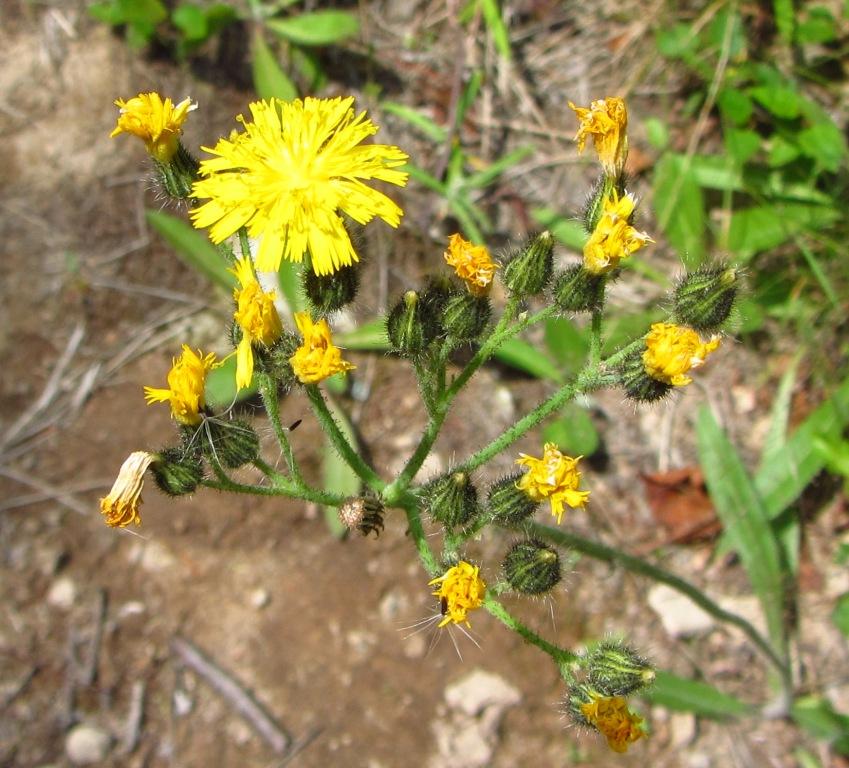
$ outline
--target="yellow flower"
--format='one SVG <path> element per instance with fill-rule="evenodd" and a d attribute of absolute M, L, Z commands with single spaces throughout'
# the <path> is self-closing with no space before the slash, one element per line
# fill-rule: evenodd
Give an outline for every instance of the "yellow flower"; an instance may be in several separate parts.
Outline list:
<path fill-rule="evenodd" d="M 580 123 L 575 139 L 578 143 L 579 152 L 583 152 L 587 136 L 592 136 L 599 159 L 606 173 L 611 176 L 619 176 L 623 170 L 628 150 L 627 133 L 627 110 L 623 99 L 615 97 L 609 97 L 592 102 L 589 108 L 578 107 L 569 101 L 569 107 L 575 111 Z"/>
<path fill-rule="evenodd" d="M 238 389 L 249 387 L 252 378 L 254 366 L 253 345 L 271 345 L 282 335 L 282 324 L 278 313 L 274 305 L 275 294 L 263 292 L 255 275 L 250 259 L 242 258 L 237 260 L 235 268 L 230 270 L 237 278 L 241 287 L 234 290 L 234 297 L 237 307 L 233 317 L 243 333 L 237 349 L 237 360 L 236 383 Z"/>
<path fill-rule="evenodd" d="M 596 275 L 604 274 L 616 268 L 622 259 L 626 258 L 646 244 L 654 241 L 645 233 L 639 232 L 628 223 L 636 204 L 636 199 L 629 193 L 620 198 L 615 191 L 604 200 L 602 214 L 591 236 L 584 247 L 584 268 L 589 272 Z"/>
<path fill-rule="evenodd" d="M 536 458 L 522 453 L 516 463 L 528 468 L 516 486 L 536 502 L 549 501 L 552 515 L 557 518 L 557 524 L 561 522 L 565 504 L 572 508 L 583 507 L 591 492 L 578 490 L 582 474 L 577 469 L 577 465 L 582 457 L 571 458 L 561 453 L 554 443 L 545 443 L 543 458 Z"/>
<path fill-rule="evenodd" d="M 692 380 L 687 374 L 690 370 L 703 364 L 707 356 L 720 346 L 719 336 L 712 336 L 709 341 L 703 342 L 698 334 L 690 328 L 669 323 L 654 323 L 646 337 L 646 349 L 643 355 L 644 367 L 649 376 L 664 383 L 675 386 L 683 386 L 689 384 Z"/>
<path fill-rule="evenodd" d="M 167 377 L 168 389 L 145 387 L 145 398 L 148 404 L 169 401 L 173 417 L 182 424 L 192 426 L 199 424 L 202 419 L 200 413 L 205 407 L 205 384 L 206 374 L 216 366 L 215 355 L 211 352 L 204 357 L 199 349 L 196 354 L 188 345 L 183 344 L 181 357 L 175 359 Z"/>
<path fill-rule="evenodd" d="M 456 624 L 465 622 L 468 628 L 470 625 L 467 618 L 468 612 L 479 608 L 483 602 L 487 585 L 479 575 L 479 567 L 462 560 L 457 565 L 448 569 L 445 574 L 430 581 L 429 587 L 439 583 L 439 589 L 432 594 L 440 599 L 444 617 L 438 626 L 443 627 L 452 622 Z"/>
<path fill-rule="evenodd" d="M 120 109 L 117 125 L 110 136 L 113 137 L 121 133 L 132 133 L 143 140 L 150 155 L 161 163 L 168 163 L 176 153 L 183 124 L 186 120 L 189 112 L 198 107 L 188 97 L 174 107 L 170 98 L 163 99 L 157 92 L 141 93 L 125 102 L 121 98 L 114 102 Z"/>
<path fill-rule="evenodd" d="M 497 265 L 491 258 L 489 252 L 485 246 L 475 245 L 462 238 L 460 234 L 454 234 L 450 236 L 448 249 L 443 255 L 448 265 L 454 268 L 458 277 L 465 282 L 469 291 L 476 296 L 484 296 L 489 292 Z"/>
<path fill-rule="evenodd" d="M 141 494 L 144 482 L 144 475 L 151 463 L 157 458 L 154 454 L 142 451 L 132 452 L 124 462 L 109 494 L 100 501 L 101 512 L 105 517 L 106 524 L 112 527 L 124 527 L 132 523 L 140 525 L 139 509 L 142 503 Z"/>
<path fill-rule="evenodd" d="M 646 735 L 642 728 L 643 719 L 629 710 L 625 699 L 620 696 L 607 697 L 594 694 L 592 700 L 581 705 L 581 711 L 586 720 L 607 738 L 608 746 L 617 753 L 625 753 L 630 745 Z"/>
<path fill-rule="evenodd" d="M 202 161 L 199 172 L 204 178 L 194 183 L 193 196 L 209 200 L 190 214 L 197 228 L 210 227 L 211 240 L 218 244 L 245 225 L 251 237 L 262 237 L 255 265 L 262 271 L 276 271 L 282 259 L 300 263 L 308 250 L 315 274 L 328 275 L 359 260 L 339 212 L 364 225 L 376 216 L 396 228 L 403 212 L 388 196 L 367 186 L 364 181 L 379 180 L 402 186 L 406 184 L 408 174 L 396 169 L 407 161 L 407 155 L 395 146 L 360 143 L 379 129 L 362 113 L 354 115 L 352 98 L 319 99 L 309 97 L 287 103 L 279 100 L 253 102 L 250 106 L 253 122 L 238 116 L 246 131 L 219 140 L 214 149 L 203 148 L 217 157 Z"/>
<path fill-rule="evenodd" d="M 294 315 L 295 322 L 303 338 L 303 342 L 290 359 L 293 371 L 298 379 L 305 384 L 316 383 L 337 373 L 353 370 L 356 366 L 341 359 L 341 350 L 333 345 L 329 326 L 327 320 L 323 318 L 315 323 L 308 312 L 299 312 Z"/>

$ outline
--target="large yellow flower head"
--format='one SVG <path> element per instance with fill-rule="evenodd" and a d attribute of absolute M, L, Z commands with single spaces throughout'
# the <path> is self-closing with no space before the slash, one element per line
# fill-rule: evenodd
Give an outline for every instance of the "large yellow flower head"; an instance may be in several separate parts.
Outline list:
<path fill-rule="evenodd" d="M 138 526 L 141 522 L 139 512 L 142 502 L 141 493 L 143 489 L 144 475 L 150 465 L 157 457 L 153 454 L 142 451 L 132 453 L 124 462 L 109 494 L 100 501 L 101 512 L 105 517 L 106 524 L 112 527 L 124 527 L 133 523 Z"/>
<path fill-rule="evenodd" d="M 461 560 L 457 565 L 448 569 L 445 574 L 430 581 L 429 586 L 439 584 L 439 588 L 432 594 L 440 599 L 443 614 L 443 618 L 438 626 L 443 627 L 450 623 L 463 623 L 470 627 L 467 616 L 469 611 L 479 608 L 483 602 L 486 590 L 486 583 L 479 575 L 479 567 Z"/>
<path fill-rule="evenodd" d="M 316 383 L 337 373 L 353 370 L 356 366 L 342 359 L 340 349 L 333 345 L 328 321 L 323 318 L 315 323 L 308 312 L 299 312 L 294 315 L 295 322 L 303 338 L 303 342 L 290 359 L 293 371 L 300 382 L 307 384 Z"/>
<path fill-rule="evenodd" d="M 641 248 L 647 243 L 654 242 L 647 234 L 638 231 L 628 223 L 636 205 L 636 200 L 632 194 L 626 194 L 620 198 L 614 190 L 604 201 L 602 214 L 591 236 L 584 247 L 584 268 L 592 274 L 599 275 L 609 272 L 616 268 L 622 260 Z"/>
<path fill-rule="evenodd" d="M 196 354 L 188 345 L 183 344 L 181 357 L 175 358 L 167 377 L 168 389 L 145 387 L 145 398 L 148 404 L 159 402 L 170 402 L 172 415 L 179 423 L 193 427 L 202 421 L 201 410 L 205 408 L 205 382 L 207 373 L 216 366 L 215 356 L 212 352 L 204 356 L 199 349 Z"/>
<path fill-rule="evenodd" d="M 719 336 L 714 336 L 706 342 L 702 341 L 698 333 L 689 328 L 669 323 L 654 323 L 646 337 L 646 349 L 643 355 L 643 364 L 648 375 L 657 380 L 669 385 L 682 386 L 689 384 L 692 380 L 687 374 L 690 370 L 703 364 L 707 356 L 720 346 Z"/>
<path fill-rule="evenodd" d="M 592 102 L 589 108 L 578 107 L 569 101 L 569 107 L 575 111 L 580 123 L 575 139 L 578 143 L 579 152 L 583 152 L 587 137 L 591 136 L 600 161 L 606 173 L 611 176 L 619 176 L 623 170 L 628 151 L 627 130 L 627 110 L 623 99 L 615 97 L 609 97 Z"/>
<path fill-rule="evenodd" d="M 470 292 L 477 296 L 484 296 L 489 293 L 495 272 L 498 266 L 492 259 L 486 246 L 474 245 L 459 234 L 450 235 L 448 249 L 444 254 L 445 260 L 449 266 L 453 267 L 458 277 L 463 280 Z"/>
<path fill-rule="evenodd" d="M 233 317 L 243 333 L 237 349 L 237 360 L 236 383 L 238 389 L 249 387 L 252 377 L 254 368 L 253 345 L 270 346 L 282 335 L 282 324 L 274 303 L 275 293 L 264 293 L 254 273 L 250 258 L 242 258 L 237 261 L 234 269 L 230 270 L 238 279 L 240 286 L 233 291 L 237 307 Z"/>
<path fill-rule="evenodd" d="M 354 115 L 352 98 L 321 99 L 309 97 L 287 103 L 276 99 L 251 103 L 252 122 L 238 116 L 246 131 L 220 139 L 213 149 L 203 148 L 217 157 L 200 162 L 200 175 L 206 177 L 194 183 L 193 196 L 209 200 L 191 213 L 195 227 L 210 227 L 211 240 L 218 244 L 245 226 L 251 237 L 262 237 L 255 265 L 262 271 L 276 271 L 282 259 L 300 263 L 308 250 L 315 274 L 327 275 L 358 260 L 340 212 L 363 225 L 376 216 L 396 228 L 403 212 L 390 198 L 363 183 L 375 179 L 403 186 L 409 174 L 397 170 L 409 157 L 396 146 L 361 143 L 379 129 L 362 113 Z"/>
<path fill-rule="evenodd" d="M 593 695 L 592 700 L 581 705 L 581 712 L 588 722 L 606 737 L 609 747 L 617 753 L 623 753 L 627 751 L 629 745 L 643 737 L 645 733 L 642 727 L 643 719 L 629 710 L 625 699 L 620 696 L 609 697 L 598 695 Z"/>
<path fill-rule="evenodd" d="M 176 153 L 183 124 L 186 120 L 189 112 L 198 107 L 188 97 L 175 106 L 169 97 L 164 99 L 156 92 L 141 93 L 125 102 L 121 98 L 114 102 L 120 109 L 116 128 L 111 133 L 111 137 L 124 133 L 129 133 L 137 136 L 144 141 L 147 151 L 153 158 L 162 163 L 168 163 Z"/>
<path fill-rule="evenodd" d="M 544 454 L 540 459 L 522 453 L 516 463 L 527 467 L 527 471 L 515 485 L 536 502 L 549 501 L 552 515 L 557 518 L 557 524 L 561 522 L 565 504 L 572 508 L 583 507 L 591 492 L 578 490 L 582 474 L 576 469 L 581 457 L 571 458 L 560 452 L 554 443 L 545 443 Z"/>

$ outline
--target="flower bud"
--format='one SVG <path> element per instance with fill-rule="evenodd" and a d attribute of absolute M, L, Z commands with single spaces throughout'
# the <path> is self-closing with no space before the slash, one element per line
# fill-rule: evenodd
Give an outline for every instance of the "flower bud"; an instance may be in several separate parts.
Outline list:
<path fill-rule="evenodd" d="M 317 317 L 323 317 L 342 308 L 354 300 L 359 286 L 359 265 L 342 266 L 334 273 L 327 275 L 318 275 L 311 269 L 307 268 L 302 270 L 302 284 L 305 295 L 310 303 L 313 315 Z"/>
<path fill-rule="evenodd" d="M 463 472 L 457 472 L 440 476 L 423 487 L 422 496 L 426 508 L 434 520 L 449 528 L 453 528 L 467 524 L 479 511 L 477 496 L 477 491 L 468 474 Z"/>
<path fill-rule="evenodd" d="M 542 291 L 551 278 L 553 267 L 553 258 L 554 240 L 552 234 L 547 230 L 529 239 L 525 247 L 511 258 L 504 268 L 502 281 L 513 295 L 522 297 L 535 295 Z"/>
<path fill-rule="evenodd" d="M 603 305 L 606 279 L 604 274 L 592 274 L 581 265 L 573 265 L 557 276 L 555 280 L 553 294 L 554 301 L 558 308 L 565 312 L 572 312 L 595 311 L 600 310 Z"/>
<path fill-rule="evenodd" d="M 586 654 L 583 664 L 587 671 L 589 684 L 605 696 L 626 696 L 650 685 L 655 680 L 655 671 L 649 662 L 637 654 L 634 650 L 620 642 L 610 640 L 599 643 Z"/>
<path fill-rule="evenodd" d="M 191 196 L 192 186 L 198 177 L 199 161 L 185 149 L 182 142 L 178 142 L 176 151 L 168 162 L 162 162 L 154 158 L 154 162 L 159 182 L 168 196 L 175 199 L 184 200 Z"/>
<path fill-rule="evenodd" d="M 517 526 L 534 514 L 539 504 L 516 486 L 524 473 L 518 472 L 507 476 L 497 481 L 490 487 L 487 500 L 487 513 L 495 523 L 508 526 Z"/>
<path fill-rule="evenodd" d="M 665 397 L 672 389 L 672 385 L 659 381 L 647 373 L 643 359 L 643 349 L 639 349 L 627 357 L 618 371 L 621 384 L 627 396 L 635 401 L 649 403 L 658 401 Z"/>
<path fill-rule="evenodd" d="M 340 521 L 350 530 L 357 529 L 363 536 L 367 536 L 373 531 L 378 538 L 384 527 L 384 505 L 377 499 L 371 496 L 351 498 L 345 501 L 339 508 L 338 512 Z"/>
<path fill-rule="evenodd" d="M 458 343 L 473 342 L 478 338 L 485 328 L 491 316 L 491 304 L 486 296 L 479 297 L 464 291 L 452 295 L 448 298 L 442 310 L 441 317 L 441 325 L 448 339 Z"/>
<path fill-rule="evenodd" d="M 596 182 L 585 203 L 582 214 L 582 218 L 586 231 L 591 234 L 595 229 L 603 213 L 605 200 L 611 197 L 613 191 L 616 186 L 613 177 L 603 173 Z"/>
<path fill-rule="evenodd" d="M 715 267 L 701 269 L 688 274 L 680 280 L 673 293 L 675 321 L 699 331 L 716 331 L 726 321 L 733 307 L 737 295 L 739 279 L 739 271 L 732 267 Z"/>
<path fill-rule="evenodd" d="M 170 496 L 178 496 L 191 494 L 195 491 L 203 475 L 203 469 L 200 461 L 196 456 L 186 452 L 182 448 L 170 447 L 158 452 L 156 460 L 152 463 L 150 469 L 157 485 L 164 493 Z"/>
<path fill-rule="evenodd" d="M 518 592 L 529 595 L 540 595 L 549 591 L 562 579 L 559 556 L 554 548 L 538 540 L 518 541 L 507 554 L 502 565 L 507 582 Z"/>
<path fill-rule="evenodd" d="M 234 420 L 228 422 L 210 419 L 206 421 L 208 432 L 208 440 L 204 445 L 204 452 L 208 460 L 217 462 L 224 467 L 235 469 L 255 460 L 259 454 L 259 437 L 251 425 L 241 420 Z"/>
<path fill-rule="evenodd" d="M 430 311 L 429 303 L 424 302 L 421 295 L 411 290 L 406 292 L 388 315 L 386 321 L 387 336 L 394 350 L 399 354 L 413 356 L 422 354 L 436 335 L 437 328 L 435 319 Z"/>
<path fill-rule="evenodd" d="M 284 331 L 277 340 L 266 353 L 260 356 L 260 362 L 264 370 L 277 382 L 279 387 L 285 390 L 289 389 L 298 381 L 291 364 L 291 359 L 301 344 L 301 340 L 295 333 Z"/>

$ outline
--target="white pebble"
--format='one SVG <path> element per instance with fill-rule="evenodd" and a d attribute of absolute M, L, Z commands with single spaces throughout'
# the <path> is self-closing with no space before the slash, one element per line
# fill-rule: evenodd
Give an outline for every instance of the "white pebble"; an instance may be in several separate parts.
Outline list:
<path fill-rule="evenodd" d="M 74 604 L 77 594 L 76 584 L 69 577 L 65 576 L 55 580 L 51 586 L 47 594 L 47 601 L 49 605 L 64 610 L 69 610 Z"/>
<path fill-rule="evenodd" d="M 88 765 L 101 762 L 106 758 L 111 747 L 112 739 L 110 734 L 104 730 L 96 726 L 85 724 L 79 724 L 70 730 L 66 738 L 65 751 L 70 761 L 75 765 Z"/>

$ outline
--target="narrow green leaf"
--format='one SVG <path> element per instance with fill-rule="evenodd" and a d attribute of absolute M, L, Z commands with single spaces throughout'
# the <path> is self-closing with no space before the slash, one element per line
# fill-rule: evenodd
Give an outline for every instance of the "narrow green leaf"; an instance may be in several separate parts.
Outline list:
<path fill-rule="evenodd" d="M 264 39 L 262 31 L 258 29 L 252 39 L 252 71 L 254 87 L 261 99 L 270 99 L 275 97 L 288 102 L 298 97 L 297 88 L 280 66 L 276 58 Z"/>
<path fill-rule="evenodd" d="M 798 725 L 817 739 L 828 742 L 835 751 L 842 755 L 849 755 L 849 716 L 837 712 L 827 699 L 816 696 L 807 696 L 794 701 L 791 710 L 791 715 Z"/>
<path fill-rule="evenodd" d="M 447 197 L 449 192 L 444 184 L 426 171 L 415 165 L 408 163 L 403 166 L 399 169 L 408 173 L 411 179 L 425 187 L 425 188 L 437 193 L 442 196 Z"/>
<path fill-rule="evenodd" d="M 770 639 L 777 650 L 783 652 L 785 640 L 783 620 L 784 580 L 778 545 L 762 501 L 748 475 L 736 451 L 716 422 L 710 409 L 702 407 L 698 413 L 697 432 L 700 461 L 712 500 L 729 542 L 739 556 L 765 614 Z"/>
<path fill-rule="evenodd" d="M 326 491 L 347 496 L 352 496 L 361 492 L 361 480 L 335 449 L 326 435 L 322 467 L 323 487 Z M 346 414 L 332 398 L 328 396 L 327 400 L 328 408 L 339 426 L 342 433 L 353 448 L 357 450 L 358 443 L 355 432 Z M 324 507 L 324 515 L 329 529 L 335 537 L 340 538 L 345 534 L 347 528 L 339 521 L 336 507 Z"/>
<path fill-rule="evenodd" d="M 301 280 L 302 270 L 305 268 L 303 264 L 297 264 L 283 259 L 278 269 L 278 282 L 282 294 L 289 308 L 292 313 L 302 311 L 306 308 L 307 303 L 301 288 Z"/>
<path fill-rule="evenodd" d="M 482 171 L 473 174 L 466 177 L 464 185 L 467 188 L 483 188 L 487 186 L 506 170 L 534 152 L 533 148 L 529 146 L 524 146 L 512 151 L 494 162 Z"/>
<path fill-rule="evenodd" d="M 359 22 L 356 16 L 344 11 L 330 10 L 323 10 L 285 18 L 270 19 L 265 22 L 267 27 L 276 34 L 298 45 L 311 46 L 331 45 L 342 41 L 358 34 L 359 30 Z"/>
<path fill-rule="evenodd" d="M 538 378 L 549 379 L 559 382 L 563 379 L 562 373 L 546 354 L 527 342 L 520 339 L 512 338 L 502 343 L 496 351 L 493 356 L 501 362 L 523 371 Z"/>
<path fill-rule="evenodd" d="M 792 44 L 794 36 L 795 18 L 795 13 L 793 0 L 773 0 L 773 9 L 775 24 L 784 43 L 788 45 Z"/>
<path fill-rule="evenodd" d="M 551 231 L 556 239 L 575 251 L 581 252 L 589 236 L 582 222 L 575 218 L 570 219 L 562 217 L 559 213 L 550 208 L 535 208 L 530 211 L 534 220 L 542 226 Z"/>
<path fill-rule="evenodd" d="M 687 268 L 697 267 L 705 257 L 706 213 L 701 187 L 696 181 L 684 156 L 671 153 L 666 153 L 655 167 L 654 184 L 654 207 L 659 225 L 678 252 L 680 258 Z"/>
<path fill-rule="evenodd" d="M 228 266 L 217 249 L 206 236 L 181 219 L 159 211 L 148 210 L 144 213 L 148 222 L 175 250 L 178 256 L 187 264 L 219 286 L 229 291 L 233 290 L 237 283 L 235 276 L 228 271 Z"/>
<path fill-rule="evenodd" d="M 447 136 L 447 130 L 440 126 L 414 108 L 398 103 L 390 101 L 381 102 L 381 109 L 386 112 L 397 116 L 419 130 L 426 136 L 435 142 L 439 143 L 444 142 Z"/>
<path fill-rule="evenodd" d="M 350 331 L 342 333 L 334 333 L 334 341 L 341 348 L 363 351 L 388 351 L 390 347 L 386 332 L 385 319 L 377 318 Z"/>
<path fill-rule="evenodd" d="M 473 104 L 480 90 L 483 80 L 483 74 L 481 70 L 475 69 L 471 75 L 469 81 L 460 96 L 457 106 L 455 121 L 455 128 L 460 129 L 465 118 L 466 114 Z"/>
<path fill-rule="evenodd" d="M 218 408 L 229 408 L 233 403 L 246 400 L 256 394 L 257 388 L 252 380 L 250 387 L 237 390 L 236 383 L 236 368 L 237 362 L 235 356 L 230 356 L 219 366 L 211 370 L 207 375 L 205 382 L 205 395 L 207 403 L 211 406 Z"/>
<path fill-rule="evenodd" d="M 783 450 L 786 443 L 787 431 L 791 401 L 797 368 L 802 356 L 797 354 L 787 371 L 783 375 L 776 392 L 771 409 L 769 429 L 765 439 L 759 467 L 759 473 L 773 462 L 773 457 Z"/>
<path fill-rule="evenodd" d="M 845 636 L 849 638 L 849 593 L 845 593 L 838 598 L 834 609 L 832 613 L 832 620 L 835 625 Z"/>
<path fill-rule="evenodd" d="M 661 705 L 671 710 L 690 712 L 705 717 L 718 720 L 723 720 L 755 714 L 752 707 L 704 682 L 683 678 L 665 671 L 658 671 L 654 685 L 645 691 L 641 695 L 652 703 Z"/>
<path fill-rule="evenodd" d="M 511 49 L 508 31 L 503 19 L 500 6 L 497 0 L 480 0 L 483 17 L 489 31 L 493 38 L 496 48 L 501 56 L 508 61 L 511 57 Z"/>
<path fill-rule="evenodd" d="M 579 328 L 567 318 L 551 318 L 545 322 L 544 332 L 546 344 L 551 355 L 560 365 L 567 375 L 575 374 L 582 368 L 589 350 L 588 330 Z"/>

